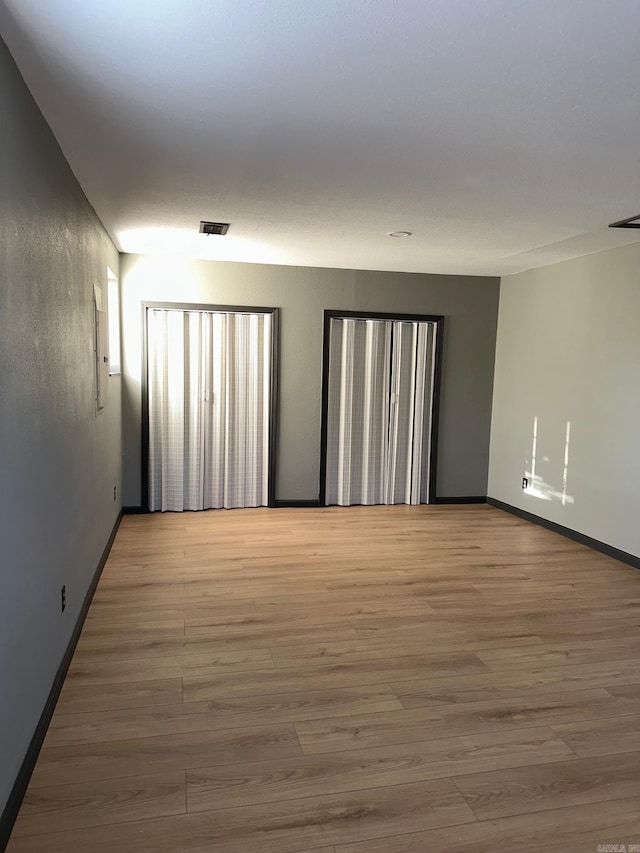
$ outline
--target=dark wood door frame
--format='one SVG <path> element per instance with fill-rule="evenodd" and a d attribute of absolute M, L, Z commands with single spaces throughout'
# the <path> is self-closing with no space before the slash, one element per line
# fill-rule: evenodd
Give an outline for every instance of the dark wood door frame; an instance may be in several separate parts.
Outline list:
<path fill-rule="evenodd" d="M 445 317 L 441 315 L 425 315 L 358 311 L 324 310 L 322 387 L 321 442 L 319 504 L 326 507 L 327 424 L 328 418 L 328 389 L 330 328 L 332 319 L 373 319 L 398 321 L 429 322 L 436 326 L 436 337 L 433 388 L 433 397 L 429 465 L 429 503 L 436 503 L 436 476 L 439 405 L 442 365 L 444 323 Z"/>
<path fill-rule="evenodd" d="M 142 313 L 142 381 L 141 385 L 142 397 L 141 485 L 141 507 L 143 512 L 149 512 L 149 497 L 148 493 L 149 437 L 148 374 L 148 336 L 147 319 L 148 309 L 155 309 L 215 313 L 270 314 L 272 318 L 271 359 L 270 383 L 271 387 L 269 421 L 268 480 L 268 506 L 273 508 L 276 504 L 275 495 L 276 487 L 279 401 L 278 392 L 279 360 L 279 321 L 280 309 L 275 307 L 260 307 L 145 301 L 141 303 Z"/>

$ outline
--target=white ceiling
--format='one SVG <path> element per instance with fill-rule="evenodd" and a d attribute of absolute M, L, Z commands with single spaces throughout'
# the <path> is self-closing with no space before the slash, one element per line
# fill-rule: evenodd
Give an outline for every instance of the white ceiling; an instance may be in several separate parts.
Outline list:
<path fill-rule="evenodd" d="M 333 267 L 499 275 L 535 267 L 640 239 L 640 231 L 609 231 L 607 223 L 640 213 L 640 2 L 634 0 L 209 0 L 0 0 L 0 30 L 85 192 L 119 247 L 127 252 L 178 251 L 194 257 Z M 228 237 L 208 237 L 197 233 L 200 218 L 231 222 Z M 401 239 L 385 236 L 392 230 L 410 230 L 414 237 Z"/>

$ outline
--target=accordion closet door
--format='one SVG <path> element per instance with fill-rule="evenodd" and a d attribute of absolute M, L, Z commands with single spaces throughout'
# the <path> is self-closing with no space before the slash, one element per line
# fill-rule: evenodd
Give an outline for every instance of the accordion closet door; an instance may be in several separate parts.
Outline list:
<path fill-rule="evenodd" d="M 325 505 L 416 504 L 429 503 L 432 497 L 431 456 L 433 434 L 436 347 L 438 334 L 438 321 L 345 317 L 331 317 L 329 322 L 326 406 L 326 427 Z"/>
<path fill-rule="evenodd" d="M 154 308 L 147 307 L 148 496 L 149 511 L 174 511 L 267 506 L 269 502 L 269 474 L 271 427 L 272 369 L 272 316 L 268 313 L 244 313 Z"/>

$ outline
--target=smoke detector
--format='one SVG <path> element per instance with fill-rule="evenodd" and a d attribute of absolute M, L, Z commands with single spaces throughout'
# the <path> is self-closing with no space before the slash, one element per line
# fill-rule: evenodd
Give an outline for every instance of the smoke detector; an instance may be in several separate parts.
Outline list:
<path fill-rule="evenodd" d="M 226 235 L 229 228 L 229 223 L 224 223 L 208 221 L 200 221 L 199 233 L 210 235 Z"/>

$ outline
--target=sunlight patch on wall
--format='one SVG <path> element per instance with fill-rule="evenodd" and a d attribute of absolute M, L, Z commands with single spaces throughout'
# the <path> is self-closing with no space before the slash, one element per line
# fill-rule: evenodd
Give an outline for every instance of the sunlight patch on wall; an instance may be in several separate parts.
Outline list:
<path fill-rule="evenodd" d="M 524 478 L 527 482 L 527 486 L 523 490 L 526 495 L 542 500 L 549 501 L 559 500 L 563 506 L 574 503 L 574 497 L 568 494 L 569 451 L 571 431 L 571 423 L 568 419 L 566 423 L 563 448 L 559 448 L 558 458 L 562 452 L 563 468 L 561 489 L 556 488 L 553 484 L 547 482 L 536 469 L 540 470 L 540 461 L 538 457 L 539 425 L 537 415 L 533 420 L 531 460 L 526 463 Z M 548 463 L 552 461 L 550 457 L 544 456 L 541 462 Z"/>

